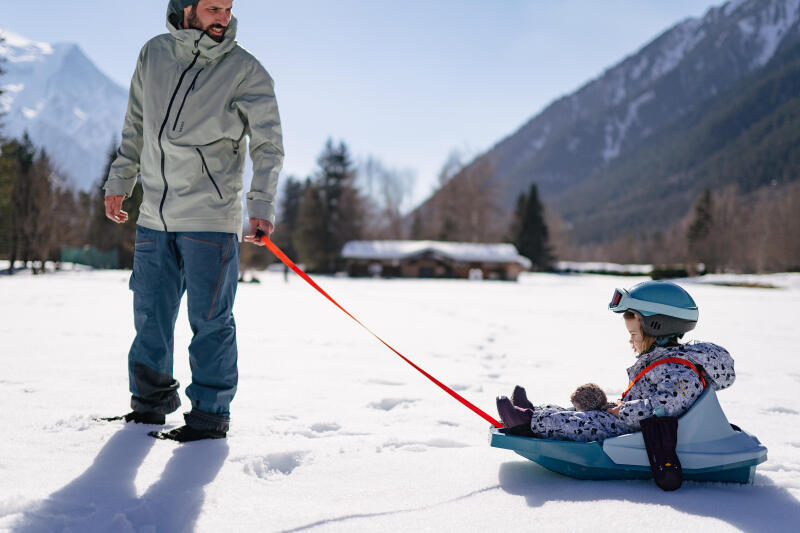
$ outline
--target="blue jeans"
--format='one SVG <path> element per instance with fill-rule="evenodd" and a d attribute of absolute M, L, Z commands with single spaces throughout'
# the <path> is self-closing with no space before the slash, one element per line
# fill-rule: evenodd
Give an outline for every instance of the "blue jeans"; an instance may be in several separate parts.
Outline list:
<path fill-rule="evenodd" d="M 186 423 L 197 428 L 227 431 L 230 417 L 230 404 L 235 394 L 238 382 L 236 332 L 232 310 L 237 286 L 239 258 L 239 243 L 236 234 L 212 232 L 164 232 L 137 226 L 133 273 L 130 279 L 130 287 L 134 294 L 134 319 L 136 335 L 129 353 L 129 379 L 133 410 L 168 414 L 180 407 L 179 384 L 173 377 L 174 328 L 182 295 L 187 292 L 189 320 L 193 336 L 188 350 L 193 383 L 185 390 L 193 409 L 185 415 Z"/>

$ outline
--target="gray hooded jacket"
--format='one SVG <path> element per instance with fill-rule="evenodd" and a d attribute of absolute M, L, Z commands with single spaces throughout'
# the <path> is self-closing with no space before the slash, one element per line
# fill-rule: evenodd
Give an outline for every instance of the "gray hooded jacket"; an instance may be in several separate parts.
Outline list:
<path fill-rule="evenodd" d="M 171 0 L 167 12 L 167 33 L 151 39 L 141 50 L 132 80 L 121 142 L 104 188 L 106 195 L 132 195 L 137 178 L 141 174 L 144 196 L 137 224 L 154 230 L 173 231 L 209 231 L 235 233 L 241 238 L 243 218 L 241 201 L 245 138 L 249 135 L 253 172 L 252 185 L 246 197 L 249 216 L 274 221 L 277 183 L 283 160 L 282 132 L 272 79 L 256 58 L 235 42 L 237 20 L 232 18 L 222 43 L 218 43 L 197 29 L 178 29 L 174 21 L 184 18 L 176 0 Z"/>

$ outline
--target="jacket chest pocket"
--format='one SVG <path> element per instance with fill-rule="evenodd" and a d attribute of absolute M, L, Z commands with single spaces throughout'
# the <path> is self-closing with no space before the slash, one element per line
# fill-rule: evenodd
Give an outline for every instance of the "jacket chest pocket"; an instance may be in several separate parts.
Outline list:
<path fill-rule="evenodd" d="M 199 147 L 195 147 L 196 152 L 199 156 L 201 165 L 201 172 L 210 182 L 219 198 L 223 200 L 223 197 L 219 187 L 214 177 L 208 167 L 205 157 L 203 153 Z"/>
<path fill-rule="evenodd" d="M 204 69 L 200 68 L 191 78 L 191 82 L 183 94 L 172 124 L 171 125 L 171 131 L 175 134 L 183 133 L 185 126 L 185 121 L 181 119 L 182 114 L 189 98 L 195 91 L 199 77 Z"/>

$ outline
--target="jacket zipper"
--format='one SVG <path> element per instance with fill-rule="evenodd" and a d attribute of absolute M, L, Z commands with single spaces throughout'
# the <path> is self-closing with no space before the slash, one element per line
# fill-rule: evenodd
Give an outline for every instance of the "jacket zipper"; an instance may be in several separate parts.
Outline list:
<path fill-rule="evenodd" d="M 185 76 L 193 67 L 197 61 L 200 55 L 199 51 L 194 54 L 194 58 L 188 67 L 182 73 L 172 95 L 163 121 L 158 136 L 158 143 L 161 154 L 161 172 L 164 188 L 159 208 L 159 214 L 165 231 L 168 231 L 163 212 L 163 208 L 166 198 L 168 190 L 168 183 L 165 174 L 165 152 L 162 143 L 162 138 L 164 130 L 167 124 L 172 106 Z"/>
<path fill-rule="evenodd" d="M 220 199 L 224 199 L 212 175 L 209 170 L 203 155 L 200 149 L 196 147 L 195 148 L 200 156 L 202 163 L 202 167 L 208 176 L 212 183 L 218 194 Z"/>
<path fill-rule="evenodd" d="M 195 85 L 200 73 L 204 70 L 201 68 L 196 74 L 191 84 L 187 90 L 184 96 L 181 104 L 178 110 L 174 123 L 172 130 L 175 131 L 177 127 L 180 116 L 186 102 L 188 95 L 195 87 Z"/>

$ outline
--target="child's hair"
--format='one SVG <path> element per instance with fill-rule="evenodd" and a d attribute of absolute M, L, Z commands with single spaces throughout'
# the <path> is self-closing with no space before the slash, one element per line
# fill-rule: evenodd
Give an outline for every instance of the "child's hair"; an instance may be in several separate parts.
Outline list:
<path fill-rule="evenodd" d="M 648 352 L 652 348 L 656 341 L 657 338 L 646 335 L 642 332 L 642 338 L 643 336 L 642 345 L 642 351 L 638 353 L 642 354 Z M 638 318 L 637 314 L 629 310 L 623 313 L 623 318 L 628 320 Z"/>

